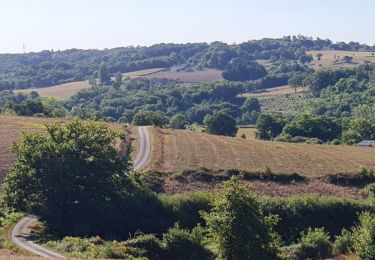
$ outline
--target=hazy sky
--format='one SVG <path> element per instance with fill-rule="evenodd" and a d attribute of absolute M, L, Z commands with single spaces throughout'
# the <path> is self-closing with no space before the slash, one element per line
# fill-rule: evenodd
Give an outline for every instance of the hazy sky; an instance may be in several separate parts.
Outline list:
<path fill-rule="evenodd" d="M 22 52 L 23 43 L 28 51 L 38 51 L 46 49 L 93 48 L 99 49 L 133 45 L 147 45 L 163 42 L 174 42 L 178 43 L 224 41 L 230 43 L 239 42 L 266 37 L 277 37 L 300 34 L 314 37 L 329 38 L 335 41 L 357 41 L 373 45 L 375 41 L 374 27 L 375 23 L 375 0 L 369 0 L 183 0 L 45 0 L 0 0 L 0 53 L 9 52 Z"/>

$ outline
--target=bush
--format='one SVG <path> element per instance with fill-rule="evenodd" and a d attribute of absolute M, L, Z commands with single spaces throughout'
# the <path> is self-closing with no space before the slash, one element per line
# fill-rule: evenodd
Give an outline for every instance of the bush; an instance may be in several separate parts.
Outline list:
<path fill-rule="evenodd" d="M 341 173 L 332 175 L 328 175 L 324 177 L 324 180 L 330 183 L 338 185 L 351 186 L 364 186 L 371 183 L 375 182 L 375 172 L 372 170 L 364 168 L 361 168 L 358 173 L 354 173 L 350 174 L 346 173 Z"/>
<path fill-rule="evenodd" d="M 143 174 L 142 175 L 142 181 L 145 187 L 152 191 L 153 191 L 157 193 L 161 193 L 165 190 L 164 189 L 165 182 L 163 178 L 163 173 L 156 171 L 149 171 Z"/>
<path fill-rule="evenodd" d="M 162 243 L 162 241 L 152 234 L 137 234 L 135 237 L 127 240 L 124 243 L 129 252 L 133 255 L 139 257 L 146 257 L 152 259 L 163 259 L 165 254 L 164 249 Z"/>
<path fill-rule="evenodd" d="M 277 219 L 270 217 L 266 217 L 261 210 L 258 200 L 252 195 L 242 186 L 238 183 L 238 178 L 234 177 L 224 183 L 224 188 L 213 202 L 213 207 L 210 212 L 201 212 L 206 222 L 208 233 L 211 239 L 212 245 L 217 248 L 219 257 L 225 259 L 247 259 L 250 257 L 253 259 L 276 259 L 275 241 L 275 237 L 271 227 L 277 222 Z"/>
<path fill-rule="evenodd" d="M 363 189 L 363 193 L 370 199 L 368 200 L 375 201 L 375 183 L 373 183 L 368 185 Z"/>
<path fill-rule="evenodd" d="M 332 242 L 331 244 L 329 233 L 325 232 L 324 228 L 320 228 L 312 229 L 309 228 L 306 233 L 304 232 L 302 233 L 301 242 L 300 240 L 301 246 L 300 251 L 298 252 L 300 259 L 313 258 L 317 258 L 321 259 L 326 257 L 330 255 L 332 251 Z"/>
<path fill-rule="evenodd" d="M 368 259 L 375 259 L 375 214 L 371 214 L 367 212 L 362 214 L 359 218 L 359 225 L 353 229 L 353 240 L 354 250 L 359 259 L 367 260 Z"/>
<path fill-rule="evenodd" d="M 279 215 L 280 219 L 281 219 L 275 229 L 275 231 L 279 233 L 284 241 L 288 243 L 293 243 L 297 242 L 300 236 L 300 232 L 309 228 L 310 227 L 315 228 L 324 227 L 331 235 L 338 235 L 344 227 L 345 228 L 350 229 L 357 222 L 359 213 L 366 211 L 375 212 L 375 206 L 367 202 L 348 199 L 324 196 L 306 195 L 303 196 L 299 195 L 286 198 L 265 198 L 261 199 L 262 209 L 265 214 Z M 336 217 L 340 215 L 340 219 Z"/>
<path fill-rule="evenodd" d="M 352 242 L 353 244 L 352 234 L 349 230 L 345 229 L 343 229 L 340 235 L 336 236 L 335 235 L 335 240 L 333 246 L 333 250 L 334 254 L 346 254 L 352 252 L 353 246 Z"/>
<path fill-rule="evenodd" d="M 166 208 L 170 211 L 174 222 L 178 222 L 184 228 L 192 228 L 199 224 L 204 224 L 204 220 L 199 213 L 199 211 L 204 210 L 206 211 L 211 209 L 211 203 L 212 197 L 209 193 L 199 192 L 194 192 L 196 193 L 174 195 L 172 196 L 166 196 L 164 195 L 160 196 L 161 200 Z"/>
<path fill-rule="evenodd" d="M 204 229 L 199 226 L 195 227 L 192 231 L 180 228 L 179 224 L 175 224 L 175 226 L 169 229 L 163 236 L 163 241 L 165 249 L 166 255 L 166 259 L 178 259 L 182 260 L 199 259 L 211 259 L 212 255 L 210 251 L 204 247 L 203 243 L 204 237 Z"/>

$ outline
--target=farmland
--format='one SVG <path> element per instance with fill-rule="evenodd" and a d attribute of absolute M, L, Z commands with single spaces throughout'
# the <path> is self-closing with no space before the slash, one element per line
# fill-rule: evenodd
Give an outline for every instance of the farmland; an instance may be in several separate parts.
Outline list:
<path fill-rule="evenodd" d="M 327 51 L 310 51 L 306 53 L 309 54 L 313 57 L 313 61 L 309 64 L 315 69 L 317 69 L 320 67 L 353 67 L 360 64 L 367 62 L 375 63 L 375 53 L 371 52 L 348 51 L 329 50 Z M 353 57 L 352 63 L 346 63 L 341 60 L 345 56 Z M 317 56 L 318 52 L 319 53 L 323 54 L 319 62 Z"/>
<path fill-rule="evenodd" d="M 247 97 L 252 97 L 271 96 L 275 96 L 287 94 L 300 93 L 305 91 L 305 89 L 300 87 L 298 87 L 295 91 L 295 89 L 289 86 L 279 86 L 281 87 L 277 87 L 265 89 L 261 91 L 251 92 L 242 94 L 242 96 Z"/>
<path fill-rule="evenodd" d="M 209 69 L 203 69 L 205 70 L 189 71 L 163 71 L 155 73 L 145 76 L 145 78 L 151 79 L 155 78 L 164 79 L 168 79 L 182 82 L 187 83 L 208 83 L 218 81 L 223 79 L 221 73 L 223 72 L 219 70 Z"/>
<path fill-rule="evenodd" d="M 203 168 L 214 170 L 239 169 L 254 172 L 264 172 L 267 167 L 275 173 L 297 173 L 304 176 L 311 177 L 317 177 L 329 174 L 342 173 L 356 173 L 360 167 L 364 167 L 375 169 L 375 149 L 368 149 L 359 147 L 347 146 L 314 145 L 308 144 L 295 144 L 275 142 L 268 142 L 248 139 L 224 137 L 193 132 L 182 130 L 164 130 L 155 128 L 151 130 L 154 144 L 150 168 L 157 169 L 168 172 L 176 172 L 191 169 L 191 170 Z"/>
<path fill-rule="evenodd" d="M 87 89 L 91 87 L 88 81 L 77 81 L 75 82 L 67 83 L 49 87 L 39 88 L 31 88 L 27 89 L 17 90 L 14 92 L 25 93 L 29 93 L 33 91 L 37 92 L 41 97 L 53 97 L 57 99 L 67 99 L 75 94 L 81 90 Z"/>

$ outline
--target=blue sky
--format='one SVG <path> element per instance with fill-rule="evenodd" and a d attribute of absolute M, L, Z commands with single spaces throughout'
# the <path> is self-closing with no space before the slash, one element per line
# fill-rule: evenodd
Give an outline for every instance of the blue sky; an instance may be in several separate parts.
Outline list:
<path fill-rule="evenodd" d="M 22 52 L 23 43 L 28 51 L 39 51 L 44 49 L 95 48 L 99 49 L 133 45 L 147 45 L 163 42 L 174 42 L 178 43 L 223 41 L 228 43 L 239 42 L 266 37 L 280 37 L 286 35 L 296 35 L 300 34 L 314 37 L 329 38 L 335 41 L 357 41 L 371 45 L 375 44 L 374 19 L 375 1 L 369 0 L 219 0 L 188 0 L 182 1 L 170 0 L 11 0 L 0 0 L 0 53 L 11 52 Z"/>

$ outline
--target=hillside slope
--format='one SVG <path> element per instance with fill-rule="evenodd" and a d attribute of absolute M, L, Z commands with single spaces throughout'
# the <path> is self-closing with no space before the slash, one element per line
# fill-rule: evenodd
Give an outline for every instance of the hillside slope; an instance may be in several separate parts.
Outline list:
<path fill-rule="evenodd" d="M 182 130 L 170 130 L 154 128 L 150 129 L 154 145 L 152 155 L 150 168 L 170 172 L 176 172 L 189 169 L 207 168 L 213 170 L 240 169 L 255 172 L 264 172 L 267 166 L 275 173 L 297 173 L 309 177 L 316 177 L 328 174 L 343 173 L 353 173 L 358 171 L 360 167 L 367 167 L 375 170 L 375 149 L 350 146 L 316 145 L 306 144 L 296 144 L 276 142 L 270 142 L 255 140 L 246 140 L 239 138 L 224 137 Z"/>

